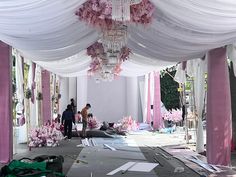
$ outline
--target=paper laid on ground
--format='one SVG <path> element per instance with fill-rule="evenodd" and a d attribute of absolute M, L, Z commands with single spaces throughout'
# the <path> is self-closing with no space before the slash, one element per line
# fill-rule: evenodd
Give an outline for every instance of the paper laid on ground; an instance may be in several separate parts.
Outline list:
<path fill-rule="evenodd" d="M 85 147 L 84 144 L 79 144 L 77 145 L 75 146 L 77 147 Z"/>
<path fill-rule="evenodd" d="M 113 151 L 117 151 L 116 150 L 115 148 L 108 145 L 109 144 L 104 144 L 104 148 L 105 147 Z"/>
<path fill-rule="evenodd" d="M 121 171 L 129 171 L 144 172 L 149 172 L 155 168 L 155 167 L 159 165 L 158 163 L 153 163 L 137 162 L 128 162 L 126 163 L 120 167 L 114 170 L 107 174 L 108 176 L 113 175 L 118 172 Z"/>
<path fill-rule="evenodd" d="M 149 172 L 155 168 L 158 164 L 159 163 L 149 163 L 143 162 L 139 162 L 135 164 L 135 165 L 128 169 L 128 171 L 132 171 L 143 172 Z"/>
<path fill-rule="evenodd" d="M 86 146 L 90 146 L 90 144 L 87 138 L 81 140 L 83 145 Z"/>

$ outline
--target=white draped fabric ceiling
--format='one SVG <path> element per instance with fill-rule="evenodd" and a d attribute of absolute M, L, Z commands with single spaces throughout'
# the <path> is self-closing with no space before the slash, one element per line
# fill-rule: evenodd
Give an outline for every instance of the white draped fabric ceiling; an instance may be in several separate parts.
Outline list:
<path fill-rule="evenodd" d="M 156 7 L 154 18 L 151 24 L 146 26 L 142 26 L 130 24 L 128 28 L 129 34 L 128 47 L 133 51 L 129 61 L 125 62 L 122 67 L 123 69 L 122 74 L 126 76 L 137 76 L 152 70 L 158 70 L 166 66 L 172 65 L 177 62 L 202 57 L 208 50 L 230 44 L 236 42 L 236 0 L 231 0 L 151 0 Z M 75 76 L 85 74 L 89 66 L 90 59 L 86 54 L 86 48 L 92 44 L 100 38 L 101 34 L 94 29 L 78 19 L 75 13 L 76 9 L 86 0 L 2 0 L 0 3 L 0 40 L 1 40 L 19 50 L 24 57 L 34 60 L 40 65 L 49 70 L 64 76 Z"/>

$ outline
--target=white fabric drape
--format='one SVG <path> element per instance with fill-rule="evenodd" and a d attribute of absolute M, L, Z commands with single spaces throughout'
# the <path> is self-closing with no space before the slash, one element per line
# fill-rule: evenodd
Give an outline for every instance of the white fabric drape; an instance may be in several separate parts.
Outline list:
<path fill-rule="evenodd" d="M 190 70 L 193 71 L 194 83 L 194 93 L 196 109 L 198 118 L 197 133 L 196 146 L 196 150 L 198 153 L 203 152 L 204 152 L 204 138 L 203 131 L 202 116 L 203 114 L 202 113 L 205 105 L 204 105 L 205 89 L 205 74 L 207 70 L 207 59 L 203 60 L 199 59 L 195 59 L 197 60 L 192 60 L 187 62 L 193 64 L 188 64 L 187 70 L 190 71 Z"/>
<path fill-rule="evenodd" d="M 16 95 L 19 103 L 23 103 L 22 102 L 24 98 L 24 94 L 23 85 L 24 81 L 23 76 L 23 68 L 22 59 L 18 52 L 15 50 L 14 49 L 13 54 L 15 57 L 15 69 L 16 85 Z"/>
<path fill-rule="evenodd" d="M 42 92 L 42 78 L 41 67 L 38 65 L 36 65 L 35 72 L 35 80 L 34 80 L 36 84 L 36 88 L 34 89 L 35 99 L 40 91 L 41 94 Z M 37 100 L 35 102 L 35 120 L 36 118 L 35 123 L 36 127 L 37 126 L 41 124 L 42 123 L 41 120 L 41 112 L 42 106 L 41 101 Z"/>
<path fill-rule="evenodd" d="M 236 44 L 235 43 L 231 45 L 228 45 L 227 48 L 227 55 L 229 59 L 233 62 L 234 75 L 236 76 Z"/>
<path fill-rule="evenodd" d="M 86 51 L 82 51 L 82 52 L 65 59 L 57 61 L 36 61 L 37 64 L 41 66 L 47 70 L 52 72 L 63 77 L 73 77 L 81 75 L 86 75 L 90 65 L 91 59 L 87 54 L 86 56 Z"/>
<path fill-rule="evenodd" d="M 152 24 L 146 26 L 142 26 L 130 24 L 128 28 L 129 32 L 129 38 L 128 45 L 134 53 L 153 59 L 175 61 L 182 61 L 201 57 L 210 49 L 233 43 L 236 39 L 236 3 L 232 0 L 211 0 L 207 1 L 201 0 L 197 1 L 191 0 L 151 0 L 156 7 Z M 9 1 L 0 1 L 0 40 L 1 40 L 20 50 L 25 57 L 35 60 L 54 60 L 63 59 L 74 55 L 83 50 L 95 41 L 99 39 L 99 32 L 79 20 L 75 13 L 76 9 L 86 0 L 69 0 L 71 1 L 62 0 L 52 1 L 38 0 L 13 0 Z"/>
<path fill-rule="evenodd" d="M 182 64 L 183 63 L 181 63 L 177 65 L 176 72 L 174 78 L 175 81 L 179 83 L 185 83 L 186 81 L 186 74 L 184 69 L 183 71 Z"/>
<path fill-rule="evenodd" d="M 46 69 L 63 77 L 70 77 L 81 76 L 86 75 L 89 68 L 89 66 L 91 62 L 91 57 L 86 54 L 86 50 L 84 50 L 77 54 L 62 60 L 56 61 L 35 61 L 36 63 Z M 141 76 L 146 74 L 154 70 L 160 70 L 173 65 L 176 63 L 172 62 L 157 60 L 150 59 L 136 54 L 131 54 L 129 60 L 125 61 L 122 65 L 122 70 L 120 74 L 122 76 L 132 77 L 137 76 Z"/>

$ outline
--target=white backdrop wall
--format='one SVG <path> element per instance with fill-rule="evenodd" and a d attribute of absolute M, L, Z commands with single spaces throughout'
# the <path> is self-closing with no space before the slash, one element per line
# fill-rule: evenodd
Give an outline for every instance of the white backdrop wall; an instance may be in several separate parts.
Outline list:
<path fill-rule="evenodd" d="M 138 79 L 138 94 L 139 92 L 138 97 L 138 122 L 143 122 L 143 114 L 144 116 L 143 110 L 144 112 L 143 107 L 142 99 L 143 100 L 144 98 L 143 97 L 145 93 L 144 94 L 144 90 L 143 86 L 141 89 L 140 86 L 143 85 L 139 83 L 143 83 L 144 86 L 144 82 L 145 78 L 144 76 L 139 76 Z"/>
<path fill-rule="evenodd" d="M 90 111 L 101 121 L 115 122 L 120 119 L 124 116 L 126 116 L 126 81 L 125 77 L 119 77 L 118 79 L 111 82 L 105 82 L 99 83 L 99 84 L 95 82 L 94 78 L 88 78 L 88 102 L 91 104 L 92 108 Z"/>
<path fill-rule="evenodd" d="M 69 80 L 69 100 L 68 104 L 71 103 L 70 100 L 71 99 L 73 98 L 75 102 L 74 102 L 76 105 L 77 95 L 77 78 L 75 77 L 70 77 Z"/>
<path fill-rule="evenodd" d="M 142 120 L 141 101 L 139 92 L 138 79 L 134 77 L 135 78 L 123 77 L 119 77 L 118 79 L 111 82 L 103 82 L 99 84 L 95 82 L 94 78 L 88 78 L 88 97 L 87 101 L 91 104 L 92 108 L 90 111 L 101 121 L 116 122 L 122 118 L 123 116 L 127 116 L 131 114 L 136 120 Z"/>
<path fill-rule="evenodd" d="M 81 111 L 84 106 L 86 105 L 87 101 L 87 97 L 88 93 L 87 95 L 88 90 L 86 89 L 88 89 L 87 82 L 88 84 L 87 79 L 88 78 L 86 74 L 85 76 L 78 76 L 77 79 L 77 106 L 76 104 L 77 108 L 77 111 Z"/>
<path fill-rule="evenodd" d="M 138 82 L 138 78 L 136 77 L 127 77 L 126 80 L 126 104 L 127 106 L 126 115 L 131 116 L 135 119 L 138 120 L 139 116 L 138 115 L 138 99 L 139 93 Z"/>
<path fill-rule="evenodd" d="M 62 114 L 64 110 L 65 110 L 67 106 L 70 102 L 69 101 L 69 78 L 65 78 L 63 76 L 60 80 L 60 88 L 61 98 L 59 104 L 59 114 L 63 115 Z"/>

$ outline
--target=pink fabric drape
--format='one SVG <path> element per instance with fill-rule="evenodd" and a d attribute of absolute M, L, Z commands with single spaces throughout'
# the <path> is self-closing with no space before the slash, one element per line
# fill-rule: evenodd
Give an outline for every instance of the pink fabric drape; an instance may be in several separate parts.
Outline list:
<path fill-rule="evenodd" d="M 42 114 L 43 124 L 48 123 L 46 122 L 51 121 L 51 105 L 50 88 L 50 73 L 48 71 L 44 70 L 43 72 L 42 70 L 42 91 L 43 101 L 42 99 L 43 112 Z"/>
<path fill-rule="evenodd" d="M 155 130 L 159 130 L 159 129 L 163 128 L 163 120 L 161 116 L 161 98 L 160 81 L 160 76 L 159 72 L 155 72 L 154 75 L 154 95 L 153 112 L 153 127 Z"/>
<path fill-rule="evenodd" d="M 223 165 L 230 165 L 231 153 L 230 151 L 231 147 L 232 128 L 231 115 L 231 106 L 230 93 L 229 76 L 227 64 L 226 59 L 226 48 L 216 48 L 218 49 L 211 50 L 208 55 L 208 83 L 207 106 L 207 159 L 208 163 L 212 164 Z"/>
<path fill-rule="evenodd" d="M 13 153 L 13 129 L 12 108 L 12 90 L 11 65 L 12 65 L 11 60 L 11 47 L 7 45 L 0 41 L 0 60 L 1 58 L 0 67 L 0 120 L 1 124 L 0 133 L 0 163 L 8 163 L 11 159 L 12 161 Z"/>
<path fill-rule="evenodd" d="M 148 124 L 151 122 L 151 87 L 150 83 L 151 85 L 150 80 L 150 73 L 148 76 L 148 87 L 147 102 L 147 119 L 146 120 Z"/>

